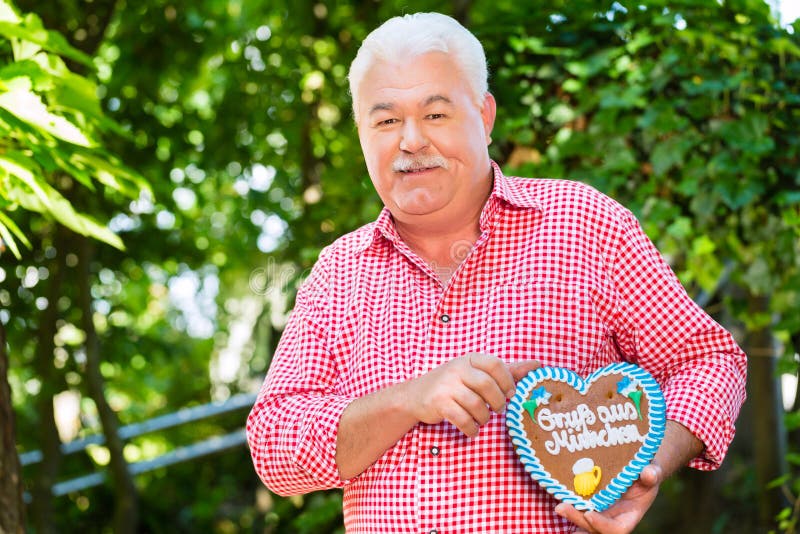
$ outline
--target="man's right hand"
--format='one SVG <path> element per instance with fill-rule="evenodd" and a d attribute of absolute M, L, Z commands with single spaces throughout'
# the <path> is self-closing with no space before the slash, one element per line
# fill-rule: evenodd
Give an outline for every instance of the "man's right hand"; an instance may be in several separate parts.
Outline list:
<path fill-rule="evenodd" d="M 407 390 L 409 407 L 417 420 L 429 424 L 435 424 L 444 421 L 450 422 L 466 435 L 471 437 L 477 435 L 479 428 L 491 419 L 491 412 L 500 413 L 504 411 L 507 400 L 514 395 L 516 381 L 541 365 L 533 360 L 507 364 L 495 356 L 477 353 L 471 353 L 450 361 L 411 381 Z"/>
<path fill-rule="evenodd" d="M 434 424 L 447 420 L 468 436 L 475 436 L 480 426 L 489 420 L 492 411 L 499 413 L 503 411 L 507 400 L 514 393 L 515 383 L 540 364 L 534 360 L 507 364 L 495 356 L 473 353 L 450 361 L 417 378 L 389 386 L 354 400 L 345 408 L 338 426 L 336 460 L 342 480 L 347 480 L 360 474 L 419 422 Z"/>

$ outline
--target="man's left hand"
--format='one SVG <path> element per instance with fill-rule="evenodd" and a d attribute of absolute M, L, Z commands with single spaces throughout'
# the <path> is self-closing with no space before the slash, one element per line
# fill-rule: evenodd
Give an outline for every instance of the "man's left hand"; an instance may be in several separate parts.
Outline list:
<path fill-rule="evenodd" d="M 610 507 L 602 512 L 591 511 L 587 512 L 580 512 L 571 505 L 564 503 L 557 505 L 555 509 L 556 513 L 569 520 L 579 527 L 576 533 L 609 534 L 628 534 L 632 532 L 654 501 L 663 478 L 663 472 L 660 466 L 653 463 L 643 469 L 638 480 L 624 493 L 620 499 Z"/>

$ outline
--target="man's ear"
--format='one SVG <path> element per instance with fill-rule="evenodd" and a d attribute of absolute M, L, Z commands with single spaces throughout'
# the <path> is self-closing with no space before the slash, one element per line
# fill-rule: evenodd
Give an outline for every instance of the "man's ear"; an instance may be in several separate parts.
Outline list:
<path fill-rule="evenodd" d="M 482 119 L 484 126 L 487 145 L 491 143 L 491 136 L 496 116 L 496 103 L 495 99 L 491 93 L 487 92 L 484 97 L 483 104 L 481 111 Z"/>

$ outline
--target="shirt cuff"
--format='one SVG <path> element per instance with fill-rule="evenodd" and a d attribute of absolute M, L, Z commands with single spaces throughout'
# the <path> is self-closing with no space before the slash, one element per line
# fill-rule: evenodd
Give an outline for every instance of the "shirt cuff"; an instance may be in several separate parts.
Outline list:
<path fill-rule="evenodd" d="M 685 387 L 670 388 L 664 395 L 667 408 L 666 418 L 679 423 L 685 427 L 704 444 L 704 450 L 700 455 L 689 462 L 687 466 L 704 471 L 715 470 L 719 468 L 725 456 L 735 433 L 735 428 L 732 421 L 711 395 L 695 387 L 689 388 Z"/>
<path fill-rule="evenodd" d="M 335 458 L 339 423 L 342 413 L 353 399 L 346 397 L 320 397 L 316 407 L 307 411 L 303 425 L 303 431 L 293 458 L 294 463 L 320 484 L 327 487 L 342 487 L 345 481 L 340 478 Z"/>

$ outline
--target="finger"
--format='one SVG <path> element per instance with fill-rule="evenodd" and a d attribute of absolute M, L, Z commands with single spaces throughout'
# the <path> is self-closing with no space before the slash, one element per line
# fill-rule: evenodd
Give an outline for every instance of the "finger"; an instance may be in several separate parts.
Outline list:
<path fill-rule="evenodd" d="M 658 486 L 660 483 L 662 478 L 663 472 L 662 468 L 657 464 L 651 463 L 642 470 L 640 474 L 639 481 L 644 485 L 648 487 Z"/>
<path fill-rule="evenodd" d="M 537 360 L 527 360 L 526 361 L 514 362 L 508 366 L 513 378 L 515 382 L 517 382 L 526 376 L 531 371 L 538 369 L 541 365 Z"/>
<path fill-rule="evenodd" d="M 504 391 L 497 383 L 492 376 L 481 370 L 474 368 L 471 372 L 464 375 L 463 380 L 464 384 L 481 399 L 484 405 L 488 404 L 494 412 L 501 413 L 505 410 L 506 400 L 506 396 Z"/>
<path fill-rule="evenodd" d="M 557 514 L 575 524 L 578 528 L 588 532 L 594 532 L 594 530 L 590 524 L 586 520 L 583 513 L 574 508 L 571 504 L 561 503 L 556 506 L 555 511 Z"/>
<path fill-rule="evenodd" d="M 454 425 L 460 431 L 468 437 L 473 437 L 477 435 L 480 427 L 473 417 L 459 404 L 455 400 L 446 407 L 442 408 L 441 413 L 444 419 Z"/>
<path fill-rule="evenodd" d="M 627 525 L 620 521 L 596 512 L 588 512 L 584 514 L 584 518 L 589 524 L 591 529 L 590 532 L 599 532 L 611 534 L 620 534 L 629 532 L 632 530 L 632 526 Z"/>
<path fill-rule="evenodd" d="M 491 417 L 491 413 L 484 398 L 470 389 L 464 388 L 454 393 L 453 397 L 455 401 L 478 425 L 482 425 L 488 422 Z"/>
<path fill-rule="evenodd" d="M 503 395 L 509 398 L 509 391 L 512 395 L 515 388 L 514 378 L 509 369 L 503 361 L 495 356 L 487 354 L 477 353 L 471 353 L 467 355 L 471 366 L 488 374 L 494 381 L 500 389 Z"/>

